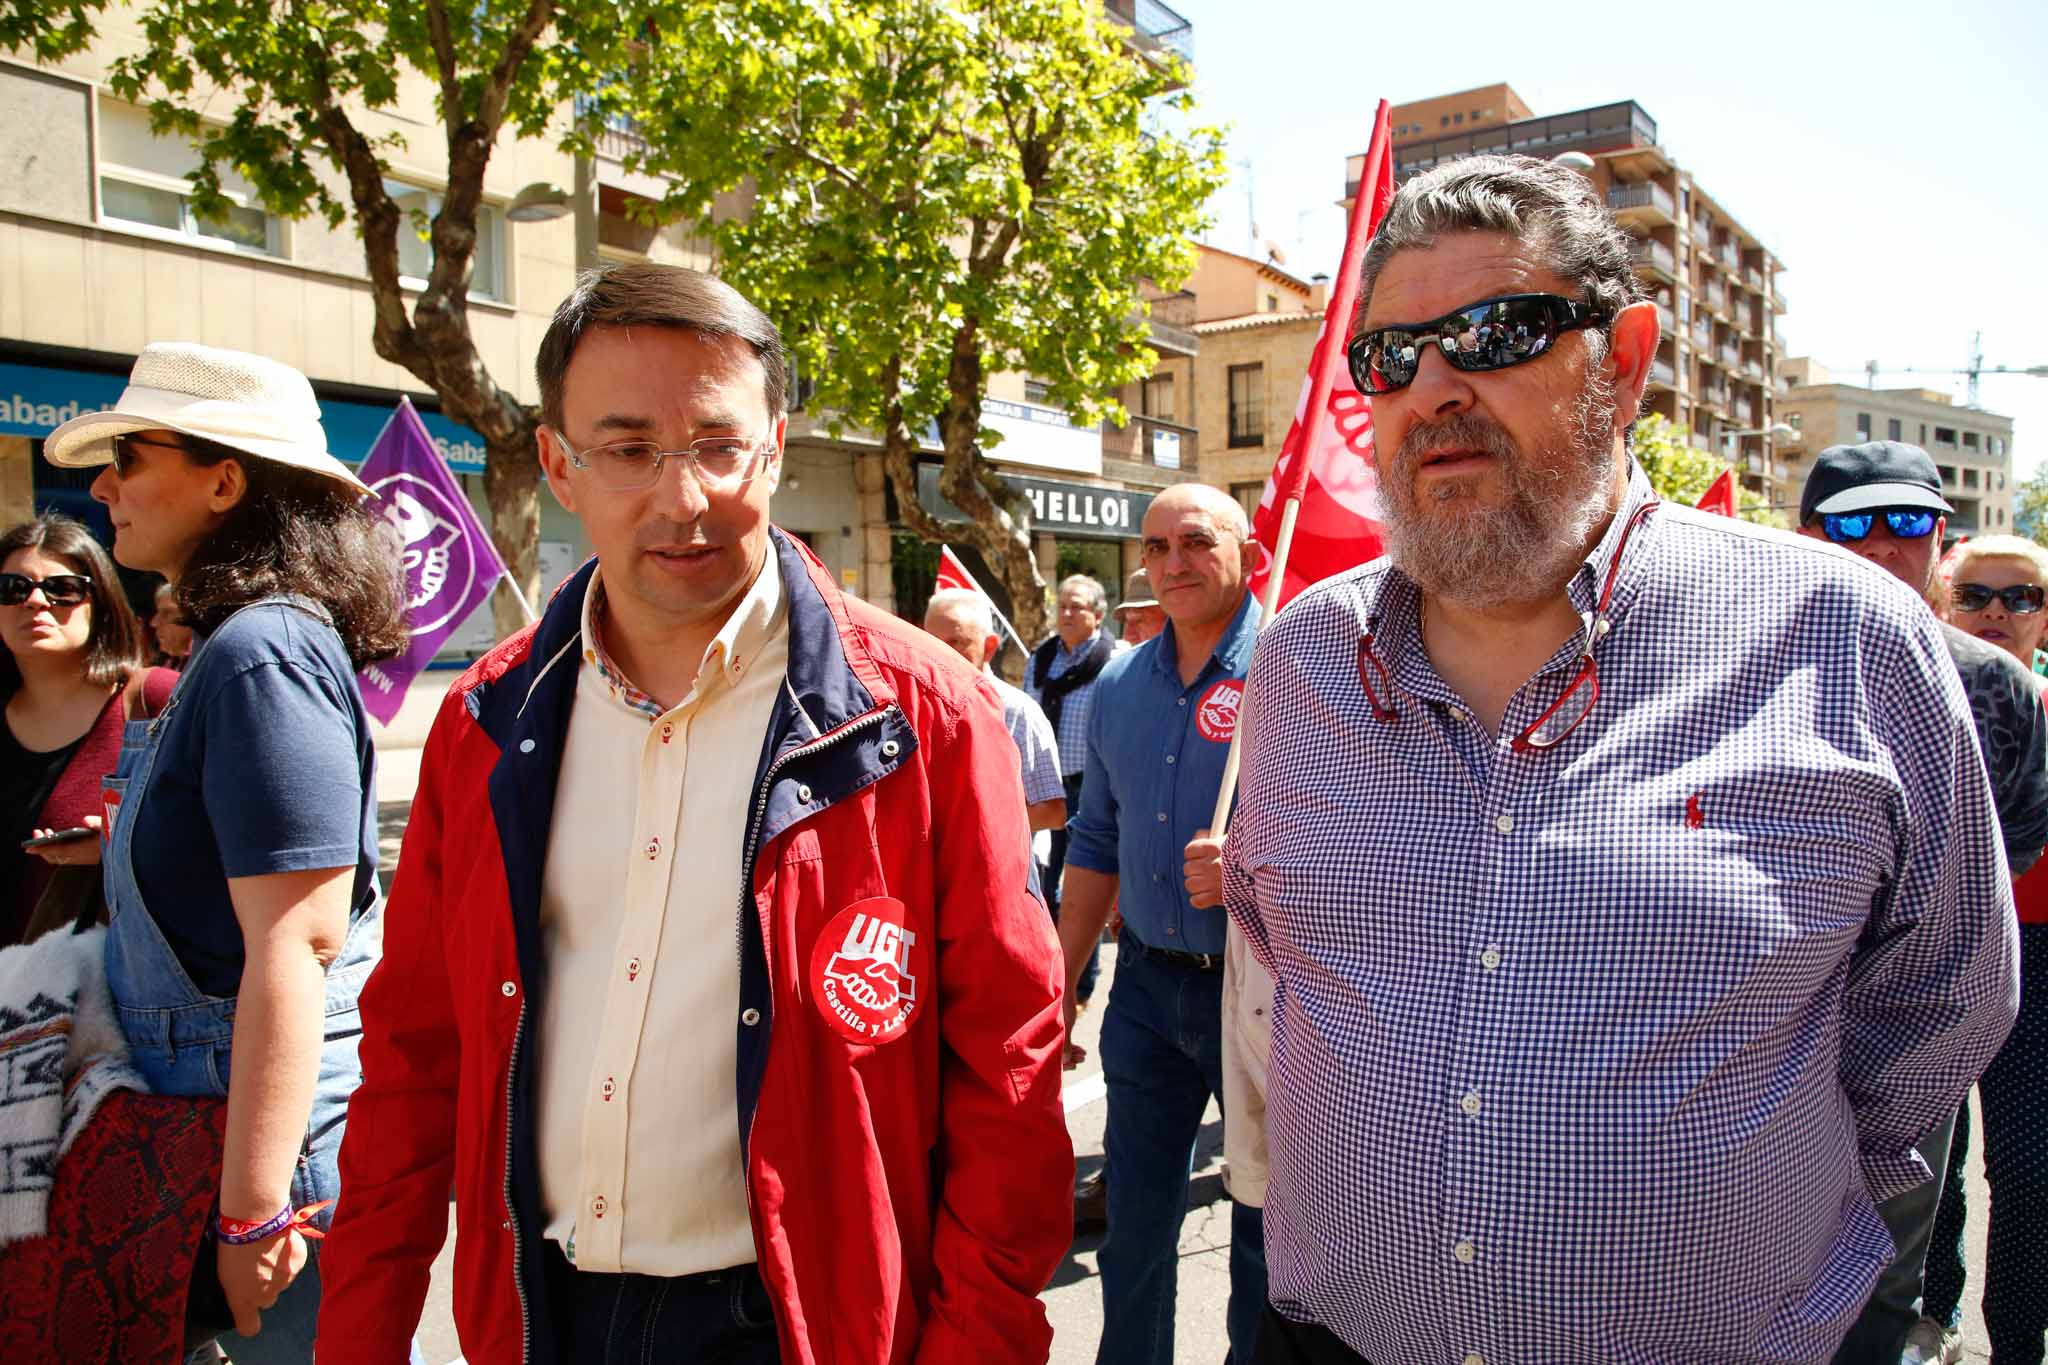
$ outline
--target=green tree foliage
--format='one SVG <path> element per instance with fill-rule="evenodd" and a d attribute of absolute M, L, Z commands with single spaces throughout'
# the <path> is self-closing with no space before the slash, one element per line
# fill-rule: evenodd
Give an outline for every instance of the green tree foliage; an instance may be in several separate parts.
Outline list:
<path fill-rule="evenodd" d="M 438 395 L 446 412 L 484 436 L 494 539 L 531 599 L 537 585 L 538 485 L 533 449 L 534 415 L 493 379 L 470 336 L 468 298 L 485 170 L 503 131 L 588 149 L 587 135 L 559 118 L 575 96 L 596 90 L 624 67 L 648 11 L 607 0 L 478 0 L 453 8 L 444 0 L 394 5 L 357 0 L 144 0 L 121 20 L 135 25 L 140 44 L 114 62 L 109 81 L 115 95 L 148 107 L 155 131 L 190 138 L 204 160 L 192 183 L 195 210 L 215 218 L 226 214 L 219 176 L 225 166 L 251 182 L 267 211 L 291 219 L 317 214 L 336 227 L 352 216 L 363 243 L 374 303 L 373 345 L 379 357 L 403 367 Z M 385 187 L 386 155 L 405 143 L 381 115 L 398 110 L 402 88 L 424 80 L 434 92 L 449 173 L 441 207 L 428 223 L 400 211 Z M 0 0 L 0 47 L 52 62 L 93 45 L 109 0 Z M 411 295 L 400 286 L 399 233 L 421 233 L 433 247 L 425 288 Z M 500 627 L 517 621 L 501 599 Z"/>
<path fill-rule="evenodd" d="M 2014 487 L 2014 529 L 2016 533 L 2048 546 L 2048 464 L 2043 464 Z"/>
<path fill-rule="evenodd" d="M 1674 424 L 1659 414 L 1646 413 L 1635 424 L 1631 449 L 1653 487 L 1664 498 L 1694 506 L 1720 474 L 1729 467 L 1727 462 L 1691 444 L 1688 429 Z M 1784 528 L 1786 521 L 1760 495 L 1738 485 L 1738 508 L 1742 520 Z"/>
<path fill-rule="evenodd" d="M 971 541 L 1001 576 L 1027 639 L 1044 632 L 1047 611 L 1025 511 L 983 458 L 1001 437 L 980 420 L 989 375 L 1024 370 L 1048 382 L 1047 401 L 1085 420 L 1124 418 L 1113 391 L 1151 372 L 1143 285 L 1174 288 L 1191 268 L 1204 203 L 1224 178 L 1220 136 L 1210 129 L 1174 130 L 1188 115 L 1184 65 L 1143 53 L 1087 0 L 721 0 L 673 15 L 647 53 L 638 91 L 687 91 L 687 98 L 643 100 L 634 111 L 650 146 L 642 167 L 676 178 L 664 211 L 704 224 L 719 249 L 720 273 L 775 317 L 830 424 L 874 434 L 905 525 L 924 538 Z M 941 488 L 972 524 L 942 527 L 918 502 L 917 452 L 934 429 L 945 454 Z M 737 189 L 745 211 L 712 219 L 714 200 Z"/>

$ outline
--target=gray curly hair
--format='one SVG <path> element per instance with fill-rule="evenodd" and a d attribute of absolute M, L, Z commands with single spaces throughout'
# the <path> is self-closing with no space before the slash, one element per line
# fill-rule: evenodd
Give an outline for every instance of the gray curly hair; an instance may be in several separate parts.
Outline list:
<path fill-rule="evenodd" d="M 1402 184 L 1367 251 L 1362 270 L 1361 290 L 1350 328 L 1355 335 L 1369 305 L 1379 274 L 1398 251 L 1429 247 L 1444 235 L 1465 230 L 1508 234 L 1532 246 L 1537 260 L 1553 273 L 1575 284 L 1587 300 L 1610 313 L 1648 297 L 1633 273 L 1630 242 L 1584 175 L 1551 162 L 1524 156 L 1483 155 L 1463 158 L 1435 168 Z"/>

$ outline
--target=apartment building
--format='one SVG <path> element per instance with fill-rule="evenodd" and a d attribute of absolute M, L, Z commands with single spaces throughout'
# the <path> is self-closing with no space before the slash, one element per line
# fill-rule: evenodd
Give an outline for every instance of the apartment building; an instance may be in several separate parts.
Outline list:
<path fill-rule="evenodd" d="M 1786 360 L 1782 371 L 1789 384 L 1779 404 L 1785 421 L 1795 432 L 1781 443 L 1794 502 L 1815 456 L 1828 446 L 1888 439 L 1917 445 L 1931 454 L 1940 471 L 1944 494 L 1957 511 L 1949 518 L 1948 535 L 1958 537 L 2012 532 L 2014 507 L 2013 418 L 1958 404 L 1949 393 L 1919 388 L 1882 389 L 1840 381 L 1814 359 L 1803 357 Z"/>
<path fill-rule="evenodd" d="M 1778 434 L 1783 342 L 1776 324 L 1785 307 L 1778 285 L 1783 262 L 1660 144 L 1656 121 L 1634 100 L 1539 116 L 1506 85 L 1493 85 L 1398 105 L 1391 110 L 1396 181 L 1463 156 L 1489 152 L 1557 158 L 1576 153 L 1593 162 L 1586 174 L 1633 239 L 1636 275 L 1658 304 L 1663 334 L 1645 405 L 1687 430 L 1694 445 L 1735 462 L 1745 485 L 1776 504 L 1797 497 Z M 1365 160 L 1362 153 L 1348 159 L 1345 203 L 1354 198 Z"/>

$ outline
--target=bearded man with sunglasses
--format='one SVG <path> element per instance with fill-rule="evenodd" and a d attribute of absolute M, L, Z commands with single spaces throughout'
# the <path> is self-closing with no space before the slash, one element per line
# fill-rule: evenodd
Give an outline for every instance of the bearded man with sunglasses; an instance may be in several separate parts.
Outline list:
<path fill-rule="evenodd" d="M 1826 448 L 1816 458 L 1801 495 L 1800 532 L 1838 545 L 1883 569 L 1924 597 L 1930 592 L 1950 505 L 1941 491 L 1938 467 L 1925 451 L 1908 443 L 1876 441 Z M 1995 803 L 2008 867 L 2015 878 L 2033 866 L 2048 839 L 2048 724 L 2030 672 L 2010 654 L 1944 622 L 1940 634 L 1967 696 Z M 1925 1264 L 1956 1124 L 1952 1112 L 1922 1135 L 1916 1146 L 1933 1177 L 1879 1205 L 1896 1251 L 1836 1359 L 1843 1362 L 1898 1361 L 1920 1316 Z M 2013 607 L 2040 610 L 2039 588 L 2015 592 Z"/>
<path fill-rule="evenodd" d="M 914 1360 L 1043 1365 L 1051 1332 L 1038 1295 L 1069 1244 L 1073 1159 L 1060 1100 L 1061 958 L 1046 911 L 1030 891 L 1029 832 L 1017 756 L 996 697 L 957 657 L 915 627 L 842 594 L 826 566 L 768 519 L 786 428 L 786 359 L 774 324 L 730 287 L 697 271 L 637 264 L 586 273 L 540 344 L 541 464 L 554 494 L 586 529 L 597 555 L 557 591 L 542 620 L 490 652 L 452 688 L 429 738 L 386 921 L 385 965 L 364 991 L 363 1079 L 341 1161 L 345 1194 L 326 1251 L 321 1358 L 400 1365 L 455 1198 L 457 1328 L 468 1361 L 568 1365 L 899 1365 Z"/>
<path fill-rule="evenodd" d="M 1440 166 L 1403 184 L 1367 254 L 1348 358 L 1371 407 L 1387 557 L 1308 588 L 1262 635 L 1251 666 L 1240 799 L 1221 869 L 1227 905 L 1277 986 L 1266 1118 L 1270 1163 L 1265 1212 L 1272 1309 L 1260 1331 L 1261 1361 L 1823 1362 L 1839 1345 L 1892 1249 L 1875 1204 L 1928 1178 L 1914 1142 L 1961 1097 L 2009 1029 L 2016 1006 L 2010 892 L 1966 703 L 1925 605 L 1894 580 L 1807 541 L 1659 502 L 1627 446 L 1660 338 L 1623 235 L 1587 178 L 1529 157 L 1476 157 Z"/>

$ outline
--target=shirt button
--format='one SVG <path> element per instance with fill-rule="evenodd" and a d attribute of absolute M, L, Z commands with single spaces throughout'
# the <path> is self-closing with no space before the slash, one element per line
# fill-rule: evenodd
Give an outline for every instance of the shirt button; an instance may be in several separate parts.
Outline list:
<path fill-rule="evenodd" d="M 629 982 L 636 980 L 642 965 L 641 958 L 636 957 L 629 960 L 627 967 L 627 977 Z"/>
<path fill-rule="evenodd" d="M 521 741 L 519 748 L 521 753 L 529 754 L 534 751 L 536 744 L 533 739 L 529 738 Z"/>
<path fill-rule="evenodd" d="M 1511 815 L 1504 813 L 1496 817 L 1495 826 L 1496 830 L 1503 835 L 1511 833 L 1514 827 L 1514 821 Z"/>
<path fill-rule="evenodd" d="M 1170 936 L 1176 934 L 1176 929 L 1170 925 L 1165 931 Z"/>
<path fill-rule="evenodd" d="M 1447 709 L 1446 716 L 1454 723 L 1462 725 L 1467 719 L 1467 714 L 1455 705 Z"/>
<path fill-rule="evenodd" d="M 1165 762 L 1170 765 L 1174 764 L 1176 761 L 1176 756 L 1170 754 L 1165 757 Z"/>
<path fill-rule="evenodd" d="M 501 984 L 501 994 L 508 998 L 515 996 L 517 992 L 517 987 L 515 983 L 511 981 L 506 981 Z"/>
<path fill-rule="evenodd" d="M 603 1097 L 607 1101 L 613 1097 L 616 1091 L 615 1078 L 607 1077 L 601 1087 L 601 1093 Z"/>
<path fill-rule="evenodd" d="M 892 739 L 884 742 L 881 746 L 881 753 L 884 758 L 894 758 L 900 751 L 900 744 Z"/>
<path fill-rule="evenodd" d="M 1477 1249 L 1473 1242 L 1469 1240 L 1462 1240 L 1453 1247 L 1453 1255 L 1458 1262 L 1469 1265 L 1476 1259 Z"/>
<path fill-rule="evenodd" d="M 812 789 L 805 785 L 799 784 L 796 789 L 797 799 L 801 802 L 808 803 L 812 798 Z"/>
<path fill-rule="evenodd" d="M 1184 697 L 1178 700 L 1177 705 L 1184 708 L 1188 703 Z"/>
<path fill-rule="evenodd" d="M 1496 969 L 1500 965 L 1502 958 L 1500 951 L 1495 946 L 1487 946 L 1480 955 L 1479 960 L 1484 969 L 1490 972 Z"/>
<path fill-rule="evenodd" d="M 1460 1099 L 1460 1106 L 1464 1113 L 1470 1116 L 1477 1116 L 1481 1109 L 1481 1099 L 1477 1092 L 1469 1092 Z"/>
<path fill-rule="evenodd" d="M 645 849 L 646 857 L 651 860 L 657 857 L 660 850 L 659 837 L 650 837 Z"/>
<path fill-rule="evenodd" d="M 596 1216 L 601 1219 L 605 1214 L 608 1208 L 607 1200 L 604 1195 L 599 1195 L 592 1200 L 592 1209 Z"/>
<path fill-rule="evenodd" d="M 1157 816 L 1158 821 L 1163 823 L 1168 821 L 1169 817 L 1167 812 L 1163 811 L 1160 811 Z"/>
<path fill-rule="evenodd" d="M 742 1023 L 749 1027 L 757 1026 L 761 1020 L 760 1010 L 750 1007 L 742 1011 L 740 1018 Z"/>
<path fill-rule="evenodd" d="M 673 725 L 669 723 L 664 723 L 661 729 L 661 738 L 664 743 L 669 742 L 672 737 L 673 731 Z"/>

